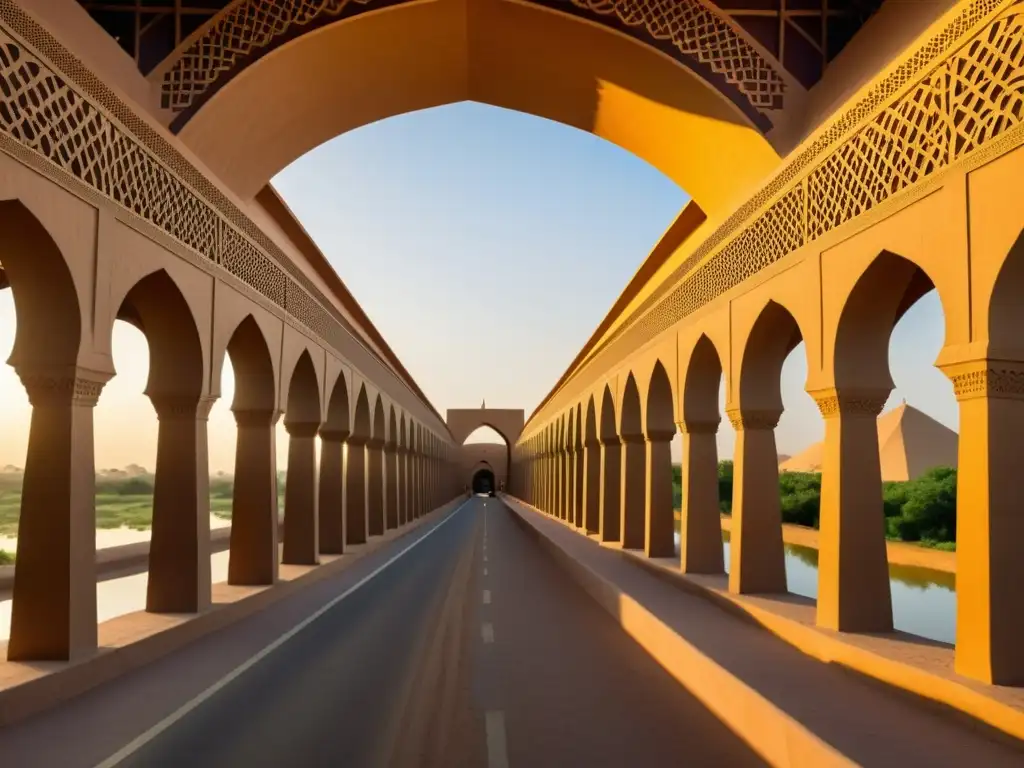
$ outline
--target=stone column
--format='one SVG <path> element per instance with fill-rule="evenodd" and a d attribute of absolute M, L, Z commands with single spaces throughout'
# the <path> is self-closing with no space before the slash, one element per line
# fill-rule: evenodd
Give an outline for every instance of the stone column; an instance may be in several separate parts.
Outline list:
<path fill-rule="evenodd" d="M 282 564 L 314 565 L 319 563 L 318 523 L 318 479 L 315 444 L 320 425 L 314 422 L 288 422 L 286 417 L 285 428 L 289 435 L 289 446 L 285 496 L 284 533 Z"/>
<path fill-rule="evenodd" d="M 386 481 L 386 516 L 385 525 L 388 530 L 399 527 L 398 490 L 397 450 L 393 442 L 385 445 L 384 450 Z"/>
<path fill-rule="evenodd" d="M 278 580 L 278 532 L 279 518 L 275 427 L 280 413 L 271 409 L 233 410 L 237 431 L 227 583 L 234 585 L 271 585 Z"/>
<path fill-rule="evenodd" d="M 819 531 L 819 575 L 816 623 L 825 628 L 842 631 L 882 632 L 892 630 L 891 596 L 888 573 L 877 426 L 877 417 L 888 396 L 889 391 L 845 392 L 829 389 L 812 393 L 825 420 L 825 434 Z"/>
<path fill-rule="evenodd" d="M 396 451 L 395 462 L 396 470 L 395 474 L 396 478 L 396 498 L 398 522 L 399 526 L 404 526 L 409 520 L 408 515 L 407 492 L 408 487 L 407 474 L 407 449 L 402 446 L 398 446 Z"/>
<path fill-rule="evenodd" d="M 320 429 L 321 444 L 319 485 L 318 520 L 319 552 L 326 554 L 342 554 L 345 550 L 345 504 L 343 482 L 343 444 L 348 435 L 348 430 L 332 430 Z"/>
<path fill-rule="evenodd" d="M 620 518 L 619 529 L 623 548 L 638 549 L 644 547 L 644 538 L 646 497 L 646 453 L 645 442 L 642 436 L 620 436 L 622 448 L 620 483 Z"/>
<path fill-rule="evenodd" d="M 158 429 L 156 468 L 154 482 L 152 528 L 147 587 L 147 611 L 161 613 L 194 613 L 207 609 L 211 602 L 209 471 L 207 444 L 207 421 L 213 398 L 152 394 L 150 398 L 157 413 Z"/>
<path fill-rule="evenodd" d="M 620 522 L 621 446 L 617 436 L 602 440 L 600 450 L 599 531 L 599 537 L 602 542 L 615 542 L 620 540 Z"/>
<path fill-rule="evenodd" d="M 1021 555 L 1022 483 L 1024 476 L 1024 452 L 1021 448 L 1021 436 L 1024 432 L 1024 364 L 991 360 L 979 360 L 942 367 L 952 381 L 959 404 L 960 426 L 958 457 L 956 542 L 957 548 L 956 596 L 957 603 L 955 671 L 972 678 L 997 685 L 1024 685 L 1024 611 L 1021 606 L 1021 586 L 1024 582 L 1024 559 Z"/>
<path fill-rule="evenodd" d="M 774 431 L 782 410 L 743 412 L 738 409 L 729 411 L 728 416 L 736 432 L 734 459 L 732 521 L 730 541 L 730 559 L 729 590 L 734 593 L 774 593 L 787 591 L 779 488 L 778 457 Z M 879 474 L 878 486 L 879 506 L 881 510 L 881 483 Z M 877 428 L 874 434 L 877 455 Z M 884 553 L 884 529 L 881 533 Z"/>
<path fill-rule="evenodd" d="M 370 536 L 378 536 L 384 534 L 384 516 L 385 512 L 384 493 L 383 458 L 383 441 L 376 439 L 367 442 L 367 489 L 368 531 Z"/>
<path fill-rule="evenodd" d="M 601 449 L 600 443 L 596 440 L 584 446 L 583 461 L 583 496 L 582 500 L 583 516 L 583 526 L 586 533 L 598 533 L 600 529 L 599 515 L 600 505 Z"/>
<path fill-rule="evenodd" d="M 675 553 L 674 548 L 671 442 L 674 436 L 674 431 L 649 433 L 645 442 L 645 452 L 646 464 L 644 550 L 647 557 L 673 557 Z"/>
<path fill-rule="evenodd" d="M 32 408 L 18 531 L 17 573 L 13 586 L 11 630 L 7 651 L 9 661 L 64 660 L 82 658 L 95 652 L 97 644 L 95 516 L 95 471 L 92 410 L 109 375 L 77 370 L 53 373 L 17 371 L 26 389 Z"/>
<path fill-rule="evenodd" d="M 716 438 L 719 420 L 713 421 L 692 421 L 679 424 L 682 435 L 682 455 L 681 478 L 682 503 L 680 533 L 680 566 L 683 573 L 724 574 L 724 560 L 718 480 L 718 462 Z"/>
<path fill-rule="evenodd" d="M 563 470 L 562 501 L 562 519 L 572 525 L 575 525 L 574 493 L 575 477 L 575 473 L 573 461 L 573 453 L 571 449 L 565 449 L 562 456 Z"/>
<path fill-rule="evenodd" d="M 357 436 L 349 436 L 347 440 L 346 473 L 346 543 L 350 545 L 367 543 L 366 458 L 365 438 Z"/>
<path fill-rule="evenodd" d="M 422 485 L 421 458 L 417 452 L 410 455 L 410 483 L 412 510 L 414 519 L 418 519 L 422 514 Z"/>
<path fill-rule="evenodd" d="M 585 471 L 585 451 L 582 445 L 574 448 L 573 454 L 574 472 L 574 490 L 573 501 L 575 516 L 574 525 L 577 529 L 585 530 L 585 510 L 584 501 L 586 476 Z"/>

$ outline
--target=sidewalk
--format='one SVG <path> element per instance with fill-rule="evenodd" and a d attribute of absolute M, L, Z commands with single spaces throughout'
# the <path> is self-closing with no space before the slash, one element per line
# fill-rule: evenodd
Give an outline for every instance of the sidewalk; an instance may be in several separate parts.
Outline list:
<path fill-rule="evenodd" d="M 938 705 L 866 679 L 838 665 L 823 663 L 804 654 L 758 626 L 678 588 L 636 564 L 621 553 L 601 545 L 564 525 L 507 497 L 506 504 L 555 548 L 555 555 L 603 603 L 641 644 L 648 645 L 643 634 L 651 634 L 651 626 L 641 627 L 629 610 L 632 604 L 689 651 L 687 665 L 676 664 L 676 677 L 712 709 L 724 707 L 721 673 L 753 696 L 741 698 L 744 705 L 718 712 L 742 733 L 748 727 L 756 739 L 757 721 L 773 711 L 793 724 L 795 734 L 805 731 L 850 760 L 861 765 L 942 766 L 983 765 L 987 767 L 1024 765 L 1024 746 L 984 725 L 941 710 Z M 775 745 L 780 754 L 793 751 L 790 745 Z"/>

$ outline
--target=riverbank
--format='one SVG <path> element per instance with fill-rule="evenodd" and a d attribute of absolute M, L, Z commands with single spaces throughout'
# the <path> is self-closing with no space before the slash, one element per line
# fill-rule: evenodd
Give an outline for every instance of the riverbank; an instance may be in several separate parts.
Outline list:
<path fill-rule="evenodd" d="M 923 568 L 954 574 L 956 573 L 956 553 L 920 546 L 912 543 L 887 540 L 886 544 L 888 561 L 892 564 Z M 782 525 L 784 542 L 815 549 L 819 549 L 819 530 L 808 527 L 785 523 Z M 722 515 L 721 520 L 722 530 L 731 532 L 731 516 Z"/>

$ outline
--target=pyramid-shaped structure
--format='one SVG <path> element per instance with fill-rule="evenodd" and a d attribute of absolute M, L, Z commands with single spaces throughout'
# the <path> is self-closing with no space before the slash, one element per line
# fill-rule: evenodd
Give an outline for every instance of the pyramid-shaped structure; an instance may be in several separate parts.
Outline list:
<path fill-rule="evenodd" d="M 882 481 L 903 481 L 915 479 L 928 470 L 937 466 L 957 467 L 958 434 L 904 401 L 901 405 L 880 416 L 877 423 Z M 819 442 L 780 464 L 780 471 L 809 472 L 821 472 L 824 453 L 824 442 Z"/>

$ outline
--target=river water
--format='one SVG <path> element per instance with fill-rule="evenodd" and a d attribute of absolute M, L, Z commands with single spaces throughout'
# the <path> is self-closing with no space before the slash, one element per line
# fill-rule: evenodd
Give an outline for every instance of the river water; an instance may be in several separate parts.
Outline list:
<path fill-rule="evenodd" d="M 941 642 L 954 643 L 956 606 L 955 574 L 917 567 L 889 564 L 889 570 L 895 628 L 910 633 Z M 785 543 L 785 560 L 788 588 L 792 593 L 811 598 L 817 598 L 817 572 L 818 550 Z M 723 530 L 723 541 L 725 568 L 727 573 L 730 566 L 729 532 Z M 679 537 L 676 533 L 676 545 L 678 553 Z"/>

